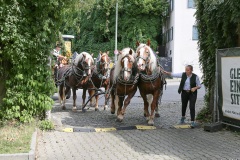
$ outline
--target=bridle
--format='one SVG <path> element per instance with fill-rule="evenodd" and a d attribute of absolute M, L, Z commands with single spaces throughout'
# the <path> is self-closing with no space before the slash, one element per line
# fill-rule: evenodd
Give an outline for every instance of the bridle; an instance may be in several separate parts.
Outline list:
<path fill-rule="evenodd" d="M 150 55 L 149 51 L 147 52 L 148 56 L 146 57 L 140 55 L 140 54 L 136 56 L 137 62 L 139 59 L 143 59 L 141 60 L 145 61 L 145 65 L 149 63 L 150 59 Z M 140 48 L 138 49 L 137 54 L 141 51 L 139 50 L 142 49 L 142 48 L 146 46 L 145 45 Z M 145 53 L 147 49 L 145 48 Z"/>
<path fill-rule="evenodd" d="M 101 55 L 101 57 L 99 61 L 99 72 L 97 72 L 103 75 L 105 75 L 105 73 L 109 73 L 110 69 L 109 64 L 110 66 L 110 60 L 108 56 L 107 58 L 106 56 L 108 55 Z M 101 61 L 103 56 L 104 57 L 106 57 L 106 59 L 107 60 L 103 62 Z M 107 65 L 107 67 L 104 66 Z"/>
<path fill-rule="evenodd" d="M 126 55 L 123 57 L 122 57 L 121 61 L 122 63 L 124 59 L 127 58 L 128 58 L 129 63 L 132 63 L 132 67 L 134 62 L 132 61 L 130 56 L 132 55 L 128 54 Z M 130 72 L 131 75 L 132 73 L 132 68 L 123 67 L 122 69 L 122 73 L 123 73 L 125 72 L 123 71 Z"/>
<path fill-rule="evenodd" d="M 94 68 L 93 64 L 89 66 L 85 61 L 85 58 L 83 58 L 80 62 L 80 64 L 81 64 L 84 74 L 86 70 L 92 70 Z"/>
<path fill-rule="evenodd" d="M 148 66 L 150 62 L 150 53 L 148 50 L 147 52 L 145 51 L 149 49 L 145 48 L 145 49 L 144 53 L 146 53 L 149 55 L 146 57 L 140 55 L 140 48 L 141 50 L 144 46 L 145 47 L 145 45 L 141 47 L 137 50 L 137 54 L 136 59 L 138 62 L 140 58 L 141 59 L 145 62 L 144 67 L 148 67 Z"/>

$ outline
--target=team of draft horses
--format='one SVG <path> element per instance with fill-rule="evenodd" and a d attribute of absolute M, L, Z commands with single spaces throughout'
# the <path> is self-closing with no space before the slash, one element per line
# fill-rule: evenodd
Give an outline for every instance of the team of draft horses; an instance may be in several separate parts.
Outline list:
<path fill-rule="evenodd" d="M 108 101 L 111 96 L 111 113 L 114 114 L 117 112 L 117 121 L 122 121 L 127 107 L 129 104 L 131 99 L 135 94 L 138 88 L 143 99 L 144 103 L 144 113 L 149 125 L 154 125 L 154 116 L 159 117 L 158 106 L 158 101 L 162 94 L 163 87 L 165 80 L 163 77 L 159 63 L 157 58 L 150 46 L 150 41 L 145 44 L 137 42 L 137 47 L 136 52 L 130 48 L 125 48 L 118 53 L 118 59 L 115 64 L 114 67 L 110 68 L 110 63 L 109 52 L 100 52 L 96 62 L 94 62 L 93 56 L 86 52 L 82 52 L 76 56 L 71 65 L 66 65 L 60 68 L 58 73 L 59 95 L 60 103 L 63 109 L 65 109 L 66 94 L 72 89 L 73 97 L 73 110 L 76 110 L 76 89 L 83 89 L 82 100 L 83 98 L 82 105 L 86 104 L 85 103 L 87 89 L 90 97 L 95 97 L 96 102 L 94 103 L 96 112 L 98 109 L 98 99 L 99 94 L 95 94 L 99 88 L 104 87 L 105 89 L 105 100 L 104 111 L 107 107 Z M 90 106 L 94 105 L 92 98 L 90 101 Z"/>

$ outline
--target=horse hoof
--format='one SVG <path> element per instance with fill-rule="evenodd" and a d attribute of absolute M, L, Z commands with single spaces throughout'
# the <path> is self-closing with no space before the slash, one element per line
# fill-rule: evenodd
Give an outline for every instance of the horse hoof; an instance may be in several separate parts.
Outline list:
<path fill-rule="evenodd" d="M 105 111 L 108 107 L 108 105 L 105 105 L 104 108 Z"/>
<path fill-rule="evenodd" d="M 116 121 L 117 122 L 122 122 L 124 120 L 122 119 L 117 118 Z"/>
<path fill-rule="evenodd" d="M 115 114 L 115 112 L 111 111 L 111 114 Z"/>
<path fill-rule="evenodd" d="M 161 114 L 157 113 L 156 112 L 155 117 L 160 117 L 160 115 Z"/>
<path fill-rule="evenodd" d="M 97 108 L 95 108 L 95 111 L 99 111 L 99 109 Z"/>
<path fill-rule="evenodd" d="M 71 96 L 66 96 L 66 99 L 69 99 L 70 97 Z"/>
<path fill-rule="evenodd" d="M 123 120 L 123 114 L 122 116 L 121 114 L 117 116 L 117 122 L 122 122 Z"/>
<path fill-rule="evenodd" d="M 62 110 L 66 110 L 66 107 L 64 106 L 62 106 Z"/>
<path fill-rule="evenodd" d="M 147 116 L 145 112 L 144 115 L 145 118 Z"/>
<path fill-rule="evenodd" d="M 72 108 L 72 111 L 76 111 L 77 109 L 76 105 L 75 107 Z"/>
<path fill-rule="evenodd" d="M 150 119 L 150 117 L 146 117 L 146 121 L 149 121 Z"/>
<path fill-rule="evenodd" d="M 154 124 L 153 120 L 149 120 L 148 123 L 149 126 L 153 126 Z"/>

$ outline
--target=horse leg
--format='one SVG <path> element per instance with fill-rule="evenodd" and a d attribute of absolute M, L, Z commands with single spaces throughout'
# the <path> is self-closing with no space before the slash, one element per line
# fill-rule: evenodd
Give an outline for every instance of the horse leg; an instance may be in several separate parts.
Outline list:
<path fill-rule="evenodd" d="M 99 95 L 96 95 L 95 98 L 95 111 L 99 111 L 98 104 Z"/>
<path fill-rule="evenodd" d="M 161 99 L 163 94 L 163 90 L 161 88 L 160 93 L 160 95 L 156 104 L 155 112 L 155 116 L 156 118 L 160 117 L 159 111 L 159 107 L 161 103 Z"/>
<path fill-rule="evenodd" d="M 145 116 L 148 121 L 149 118 L 149 113 L 148 108 L 149 104 L 147 98 L 147 96 L 143 93 L 140 91 L 140 94 L 143 99 L 144 103 L 144 118 Z"/>
<path fill-rule="evenodd" d="M 110 94 L 111 94 L 111 114 L 115 114 L 115 97 L 113 89 Z"/>
<path fill-rule="evenodd" d="M 83 88 L 82 99 L 82 108 L 84 106 L 86 97 L 86 90 L 87 89 Z"/>
<path fill-rule="evenodd" d="M 151 94 L 146 95 L 147 97 L 148 104 L 147 108 L 149 114 L 149 110 L 151 103 L 152 105 L 153 99 L 153 95 Z M 147 119 L 147 120 L 151 119 L 150 115 Z"/>
<path fill-rule="evenodd" d="M 58 91 L 59 95 L 58 98 L 59 96 L 59 101 L 60 105 L 62 108 L 63 110 L 63 89 L 64 91 L 63 85 L 59 85 L 61 86 L 58 86 Z"/>
<path fill-rule="evenodd" d="M 73 94 L 73 106 L 72 110 L 75 111 L 77 110 L 76 103 L 76 99 L 77 97 L 76 92 L 76 88 L 74 88 L 76 87 L 72 88 Z"/>
<path fill-rule="evenodd" d="M 63 86 L 62 91 L 62 98 L 63 102 L 62 100 L 63 105 L 62 103 L 62 109 L 65 110 L 66 109 L 65 105 L 66 101 L 66 94 L 70 91 L 70 87 L 66 86 L 68 87 Z"/>
<path fill-rule="evenodd" d="M 117 118 L 118 123 L 119 122 L 122 122 L 123 118 L 122 109 L 124 98 L 124 96 L 118 96 L 119 99 L 118 104 Z"/>
<path fill-rule="evenodd" d="M 158 102 L 159 94 L 160 94 L 159 91 L 156 91 L 153 96 L 153 99 L 151 105 L 151 113 L 150 118 L 148 122 L 149 125 L 154 125 L 154 112 L 156 108 L 157 100 Z"/>
<path fill-rule="evenodd" d="M 125 99 L 124 104 L 124 106 L 122 110 L 122 114 L 124 115 L 127 107 L 129 104 L 132 98 L 135 94 L 137 90 L 134 91 L 127 95 L 129 96 Z"/>
<path fill-rule="evenodd" d="M 109 85 L 108 84 L 105 88 L 105 92 L 106 93 L 105 95 L 105 102 L 104 109 L 105 111 L 108 107 L 108 103 L 107 105 L 108 101 L 108 95 L 109 97 L 108 93 L 107 94 L 106 92 L 108 92 L 109 89 Z"/>

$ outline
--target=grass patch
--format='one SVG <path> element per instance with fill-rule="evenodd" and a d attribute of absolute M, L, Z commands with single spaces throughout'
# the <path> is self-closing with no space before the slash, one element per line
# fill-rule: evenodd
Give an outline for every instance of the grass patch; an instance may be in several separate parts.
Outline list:
<path fill-rule="evenodd" d="M 49 131 L 54 129 L 54 123 L 53 125 L 52 121 L 47 120 L 43 120 L 39 122 L 38 125 L 39 129 L 41 129 L 43 131 Z"/>
<path fill-rule="evenodd" d="M 31 139 L 33 132 L 35 131 L 36 123 L 35 121 L 32 122 L 27 124 L 23 124 L 16 121 L 8 121 L 6 122 L 0 122 L 0 154 L 4 154 L 21 153 L 27 153 L 30 151 L 30 147 Z"/>

